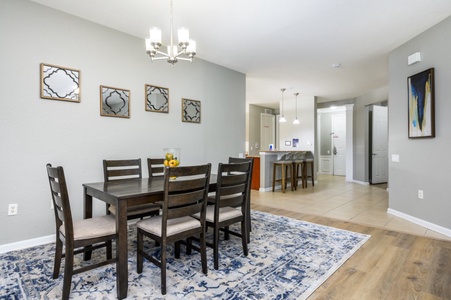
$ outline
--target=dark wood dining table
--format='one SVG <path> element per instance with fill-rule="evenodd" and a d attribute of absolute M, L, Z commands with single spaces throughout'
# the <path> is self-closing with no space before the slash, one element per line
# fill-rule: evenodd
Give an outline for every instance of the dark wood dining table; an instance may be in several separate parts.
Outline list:
<path fill-rule="evenodd" d="M 119 180 L 108 182 L 100 182 L 83 184 L 84 194 L 84 218 L 92 218 L 93 214 L 93 198 L 95 198 L 112 205 L 116 206 L 116 225 L 118 236 L 116 243 L 117 262 L 116 279 L 117 299 L 123 299 L 127 297 L 128 287 L 128 248 L 127 241 L 128 237 L 127 228 L 127 207 L 147 203 L 152 203 L 163 200 L 164 194 L 164 177 L 149 177 L 151 178 Z M 216 175 L 212 174 L 210 177 L 210 182 L 209 191 L 215 191 L 216 187 Z M 85 260 L 90 259 L 90 253 L 85 253 Z"/>

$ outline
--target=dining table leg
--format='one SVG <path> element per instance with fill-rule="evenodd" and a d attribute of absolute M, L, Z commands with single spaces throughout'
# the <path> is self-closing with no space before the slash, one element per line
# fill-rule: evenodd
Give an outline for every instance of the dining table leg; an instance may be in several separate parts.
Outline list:
<path fill-rule="evenodd" d="M 84 199 L 84 219 L 92 218 L 92 196 L 90 195 L 88 195 L 86 187 L 85 186 L 83 191 Z M 84 253 L 84 260 L 86 261 L 91 259 L 91 257 L 92 251 L 87 251 L 85 252 Z"/>
<path fill-rule="evenodd" d="M 127 214 L 127 201 L 119 201 L 116 205 L 117 210 L 116 217 L 116 224 L 117 228 L 118 236 L 116 244 L 117 262 L 116 278 L 117 294 L 117 299 L 123 299 L 127 297 L 128 287 L 128 245 L 127 241 L 128 237 Z"/>

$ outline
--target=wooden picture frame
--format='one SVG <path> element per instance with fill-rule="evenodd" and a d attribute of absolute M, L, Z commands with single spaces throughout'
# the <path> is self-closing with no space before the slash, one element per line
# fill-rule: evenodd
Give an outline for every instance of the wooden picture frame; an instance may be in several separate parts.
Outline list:
<path fill-rule="evenodd" d="M 183 123 L 184 122 L 197 123 L 201 123 L 201 101 L 182 98 L 182 111 L 181 109 L 182 117 L 181 115 Z"/>
<path fill-rule="evenodd" d="M 123 89 L 100 85 L 100 116 L 118 117 L 125 118 L 130 118 L 130 90 Z"/>
<path fill-rule="evenodd" d="M 408 90 L 408 138 L 428 138 L 435 137 L 435 115 L 434 68 L 431 68 L 411 76 L 407 78 Z"/>
<path fill-rule="evenodd" d="M 145 84 L 145 110 L 152 112 L 169 113 L 169 88 L 160 87 L 148 84 Z"/>
<path fill-rule="evenodd" d="M 40 97 L 44 99 L 56 100 L 72 102 L 80 102 L 81 96 L 81 84 L 80 80 L 81 74 L 80 70 L 43 63 L 40 63 Z"/>

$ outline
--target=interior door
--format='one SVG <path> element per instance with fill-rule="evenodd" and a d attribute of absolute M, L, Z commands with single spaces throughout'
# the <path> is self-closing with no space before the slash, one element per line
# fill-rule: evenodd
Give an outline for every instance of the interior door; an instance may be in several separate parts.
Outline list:
<path fill-rule="evenodd" d="M 372 129 L 372 174 L 371 183 L 375 184 L 378 183 L 384 183 L 388 181 L 388 111 L 387 107 L 377 106 L 373 106 Z"/>
<path fill-rule="evenodd" d="M 332 115 L 332 143 L 333 171 L 333 175 L 346 176 L 346 116 L 343 112 L 343 114 L 336 114 Z"/>
<path fill-rule="evenodd" d="M 261 113 L 261 132 L 260 151 L 269 151 L 269 145 L 272 144 L 275 146 L 275 115 Z"/>

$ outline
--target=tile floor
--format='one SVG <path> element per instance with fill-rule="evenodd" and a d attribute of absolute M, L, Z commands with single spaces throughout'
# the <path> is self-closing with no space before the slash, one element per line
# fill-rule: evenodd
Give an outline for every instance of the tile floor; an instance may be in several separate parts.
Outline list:
<path fill-rule="evenodd" d="M 386 184 L 365 186 L 353 183 L 345 182 L 345 178 L 341 176 L 319 175 L 317 183 L 312 188 L 311 181 L 306 189 L 299 188 L 295 191 L 288 190 L 284 193 L 279 189 L 274 192 L 260 192 L 252 190 L 251 202 L 255 205 L 261 205 L 288 210 L 301 213 L 323 216 L 381 228 L 444 240 L 451 240 L 451 237 L 446 236 L 387 213 L 388 203 L 388 193 Z"/>

